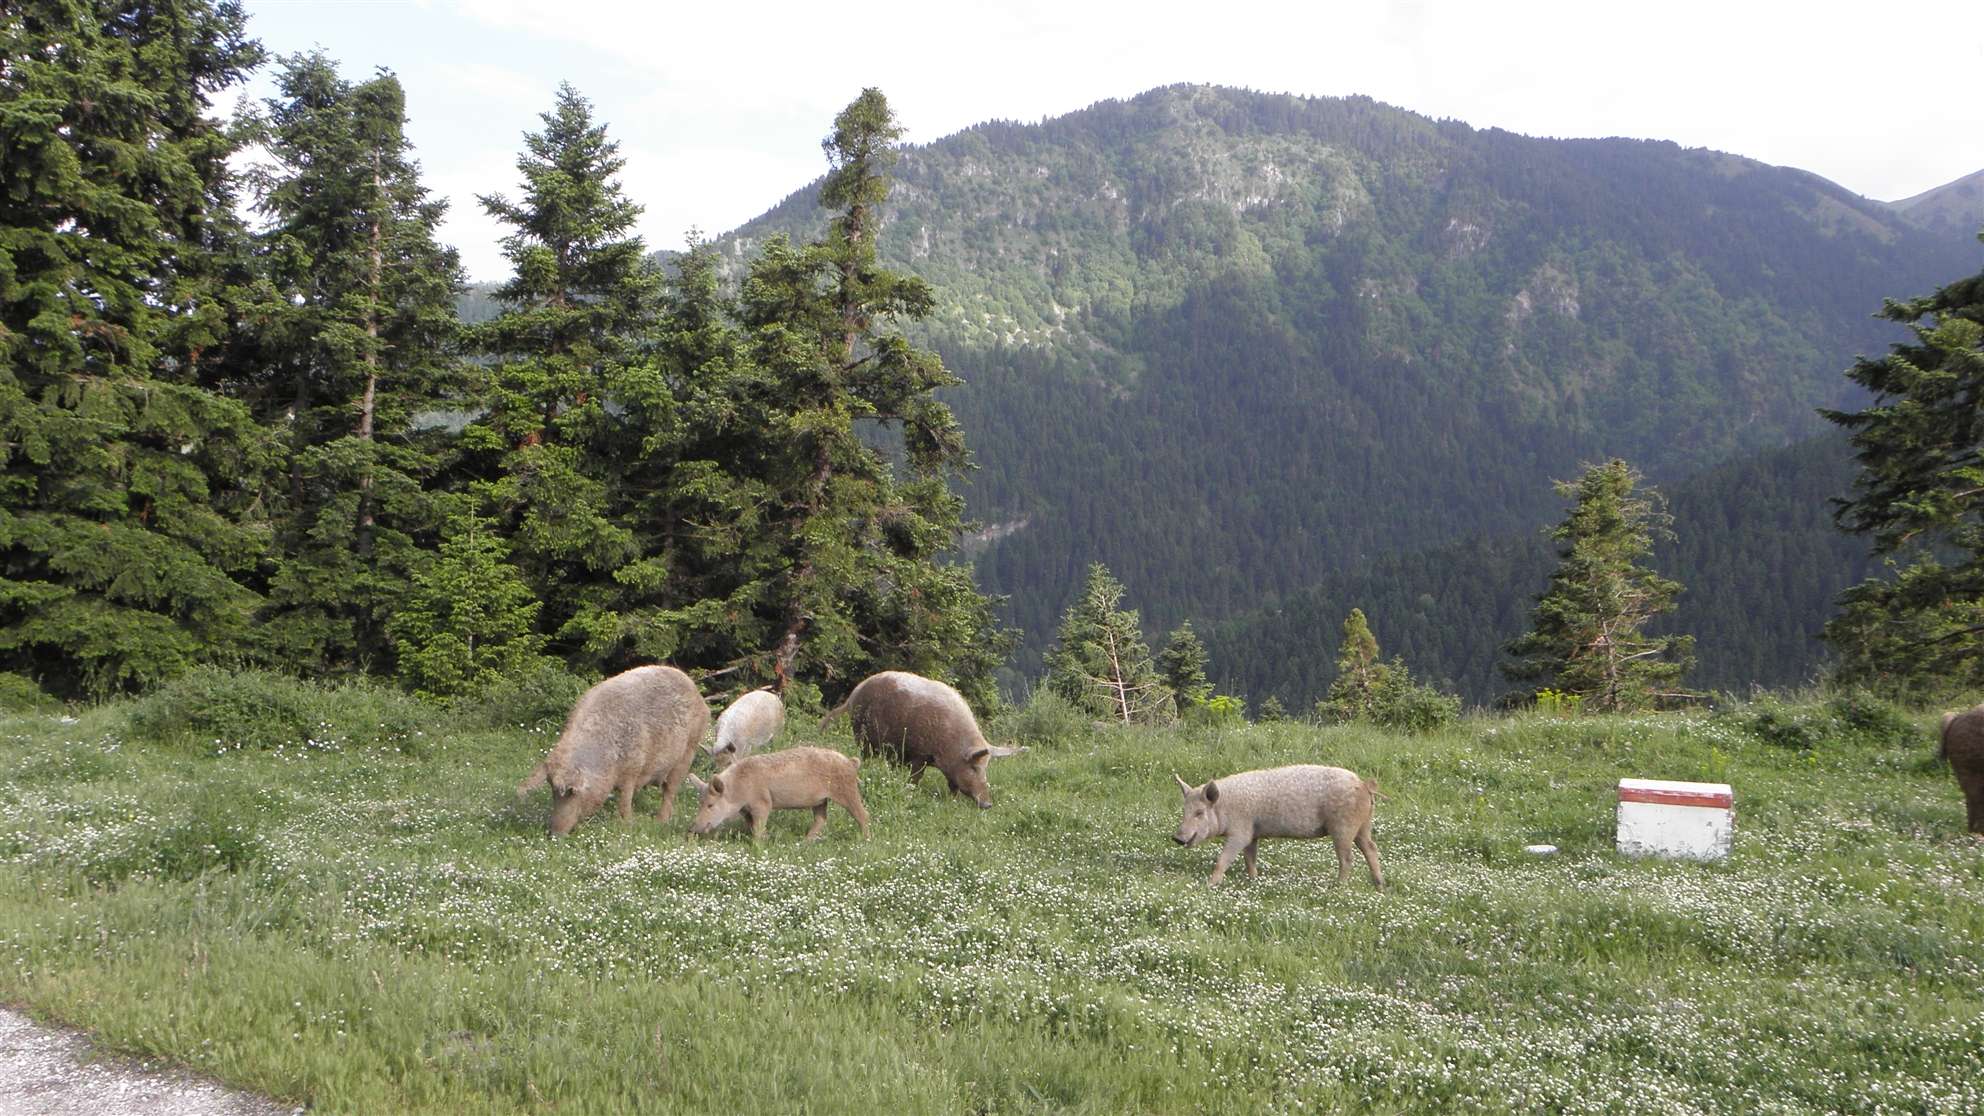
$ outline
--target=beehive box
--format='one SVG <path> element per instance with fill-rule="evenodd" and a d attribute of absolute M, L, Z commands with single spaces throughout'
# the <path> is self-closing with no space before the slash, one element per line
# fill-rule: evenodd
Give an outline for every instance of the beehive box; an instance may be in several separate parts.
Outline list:
<path fill-rule="evenodd" d="M 1664 857 L 1711 861 L 1728 857 L 1733 837 L 1733 791 L 1728 784 L 1628 778 L 1618 781 L 1617 848 L 1622 855 Z"/>

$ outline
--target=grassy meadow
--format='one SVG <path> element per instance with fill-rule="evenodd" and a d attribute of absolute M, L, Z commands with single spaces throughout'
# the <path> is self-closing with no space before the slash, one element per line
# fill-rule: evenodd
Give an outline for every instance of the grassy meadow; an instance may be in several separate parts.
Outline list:
<path fill-rule="evenodd" d="M 1000 720 L 989 735 L 1033 750 L 993 765 L 990 812 L 872 759 L 861 770 L 876 837 L 864 843 L 837 807 L 823 842 L 799 846 L 808 811 L 775 814 L 770 841 L 687 839 L 691 795 L 660 825 L 650 789 L 632 825 L 602 811 L 563 842 L 544 837 L 545 792 L 519 803 L 511 791 L 555 736 L 561 695 L 523 694 L 487 711 L 442 713 L 385 690 L 316 690 L 262 676 L 204 673 L 144 700 L 0 718 L 0 1001 L 92 1032 L 108 1047 L 159 1057 L 329 1113 L 638 1112 L 1969 1112 L 1984 1111 L 1984 845 L 1966 836 L 1955 781 L 1932 758 L 1931 715 L 1823 697 L 1682 715 L 1570 719 L 1481 717 L 1428 737 L 1288 723 L 1131 730 L 1092 727 L 1044 702 Z M 1264 842 L 1261 878 L 1206 888 L 1217 845 L 1178 849 L 1176 771 L 1191 780 L 1285 762 L 1336 762 L 1382 782 L 1376 832 L 1391 887 L 1376 894 L 1361 869 L 1341 888 L 1329 842 Z M 1737 792 L 1736 854 L 1720 866 L 1624 861 L 1611 850 L 1615 779 L 1625 775 L 1730 781 Z M 784 743 L 852 744 L 798 716 Z M 1532 841 L 1561 846 L 1554 858 L 1524 854 Z"/>

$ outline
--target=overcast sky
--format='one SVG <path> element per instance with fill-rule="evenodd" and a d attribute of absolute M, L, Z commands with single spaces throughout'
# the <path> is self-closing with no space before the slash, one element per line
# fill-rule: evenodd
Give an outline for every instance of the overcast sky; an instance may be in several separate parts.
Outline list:
<path fill-rule="evenodd" d="M 407 87 L 410 130 L 431 189 L 453 201 L 446 233 L 474 279 L 499 279 L 508 271 L 474 194 L 516 191 L 515 154 L 563 79 L 581 89 L 623 148 L 627 191 L 647 208 L 641 230 L 652 247 L 679 247 L 691 226 L 719 234 L 755 216 L 823 171 L 819 142 L 835 113 L 868 84 L 884 89 L 913 142 L 927 142 L 989 118 L 1033 121 L 1174 82 L 1205 82 L 1308 95 L 1364 94 L 1416 112 L 1542 136 L 1625 136 L 1668 139 L 1808 169 L 1874 199 L 1902 198 L 1984 168 L 1984 0 L 1923 0 L 1900 6 L 1832 0 L 1627 3 L 1610 0 L 1415 0 L 1340 2 L 986 0 L 978 4 L 885 0 L 849 5 L 728 0 L 245 0 L 251 31 L 276 55 L 323 47 L 355 78 L 385 66 Z"/>

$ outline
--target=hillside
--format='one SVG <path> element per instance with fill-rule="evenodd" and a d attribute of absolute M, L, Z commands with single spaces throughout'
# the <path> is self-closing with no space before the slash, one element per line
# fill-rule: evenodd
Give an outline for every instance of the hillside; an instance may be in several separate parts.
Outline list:
<path fill-rule="evenodd" d="M 1838 592 L 1875 572 L 1868 543 L 1833 528 L 1828 499 L 1847 490 L 1854 473 L 1844 438 L 1828 435 L 1706 471 L 1666 489 L 1674 537 L 1658 545 L 1651 564 L 1686 587 L 1677 608 L 1658 628 L 1697 636 L 1698 664 L 1688 683 L 1698 689 L 1748 693 L 1751 686 L 1784 687 L 1810 683 L 1822 655 L 1816 636 Z M 1222 688 L 1260 700 L 1273 694 L 1290 709 L 1305 709 L 1328 690 L 1341 623 L 1352 607 L 1364 609 L 1386 655 L 1403 655 L 1411 667 L 1476 704 L 1489 704 L 1510 688 L 1498 671 L 1501 645 L 1527 626 L 1530 608 L 1556 564 L 1556 546 L 1546 532 L 1563 515 L 1561 506 L 1526 530 L 1475 537 L 1419 551 L 1390 555 L 1326 576 L 1306 589 L 1209 628 L 1205 635 Z M 1313 645 L 1308 655 L 1288 651 Z"/>
<path fill-rule="evenodd" d="M 1814 408 L 1846 399 L 1842 368 L 1894 336 L 1869 318 L 1884 297 L 1921 292 L 1978 264 L 1979 246 L 1929 232 L 1818 177 L 1719 153 L 1633 140 L 1541 140 L 1419 116 L 1363 99 L 1308 99 L 1176 86 L 1035 125 L 990 123 L 904 153 L 881 244 L 886 258 L 935 282 L 945 303 L 931 336 L 968 384 L 951 395 L 981 467 L 967 491 L 973 512 L 998 535 L 975 551 L 983 585 L 1011 596 L 1010 619 L 1027 630 L 1026 670 L 1090 560 L 1108 562 L 1156 630 L 1189 616 L 1210 624 L 1391 556 L 1543 522 L 1556 508 L 1549 484 L 1589 458 L 1623 454 L 1662 483 L 1819 432 Z M 811 235 L 819 215 L 807 190 L 719 242 L 734 264 L 775 231 Z"/>
<path fill-rule="evenodd" d="M 1919 227 L 1951 237 L 1975 237 L 1984 227 L 1984 169 L 1908 198 L 1887 203 L 1895 212 Z"/>

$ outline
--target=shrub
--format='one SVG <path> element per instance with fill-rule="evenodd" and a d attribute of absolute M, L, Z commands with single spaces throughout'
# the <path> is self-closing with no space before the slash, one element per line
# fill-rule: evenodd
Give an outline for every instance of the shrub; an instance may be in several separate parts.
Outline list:
<path fill-rule="evenodd" d="M 1230 695 L 1216 694 L 1201 701 L 1190 702 L 1182 713 L 1181 719 L 1189 724 L 1207 726 L 1241 725 L 1245 723 L 1245 704 L 1243 699 Z"/>
<path fill-rule="evenodd" d="M 1744 731 L 1762 743 L 1800 751 L 1811 751 L 1828 742 L 1854 742 L 1871 746 L 1905 745 L 1916 740 L 1921 733 L 1898 708 L 1864 690 L 1850 690 L 1836 694 L 1822 704 L 1792 705 L 1768 696 L 1718 715 L 1733 719 Z"/>
<path fill-rule="evenodd" d="M 988 736 L 1002 743 L 1009 741 L 1034 746 L 1061 744 L 1079 738 L 1090 729 L 1090 717 L 1058 692 L 1043 687 L 1034 691 L 1024 705 L 999 717 L 988 725 Z"/>
<path fill-rule="evenodd" d="M 492 728 L 516 727 L 533 728 L 560 727 L 571 709 L 591 683 L 550 662 L 543 662 L 518 674 L 495 681 L 478 696 L 457 698 L 452 706 L 476 724 Z"/>
<path fill-rule="evenodd" d="M 1317 702 L 1312 713 L 1323 724 L 1341 724 L 1361 721 L 1394 731 L 1427 732 L 1453 723 L 1459 719 L 1460 699 L 1413 681 L 1403 661 L 1395 658 L 1391 663 L 1376 666 L 1365 672 L 1364 685 L 1347 674 L 1340 676 L 1327 698 Z"/>
<path fill-rule="evenodd" d="M 16 713 L 29 712 L 45 712 L 58 707 L 59 703 L 45 692 L 32 680 L 16 673 L 0 672 L 0 712 Z"/>
<path fill-rule="evenodd" d="M 201 666 L 167 682 L 131 705 L 127 717 L 134 739 L 189 745 L 218 753 L 245 749 L 268 750 L 293 747 L 309 750 L 385 747 L 408 753 L 418 752 L 423 728 L 434 711 L 406 693 L 366 681 L 326 686 L 267 671 L 231 671 Z"/>

